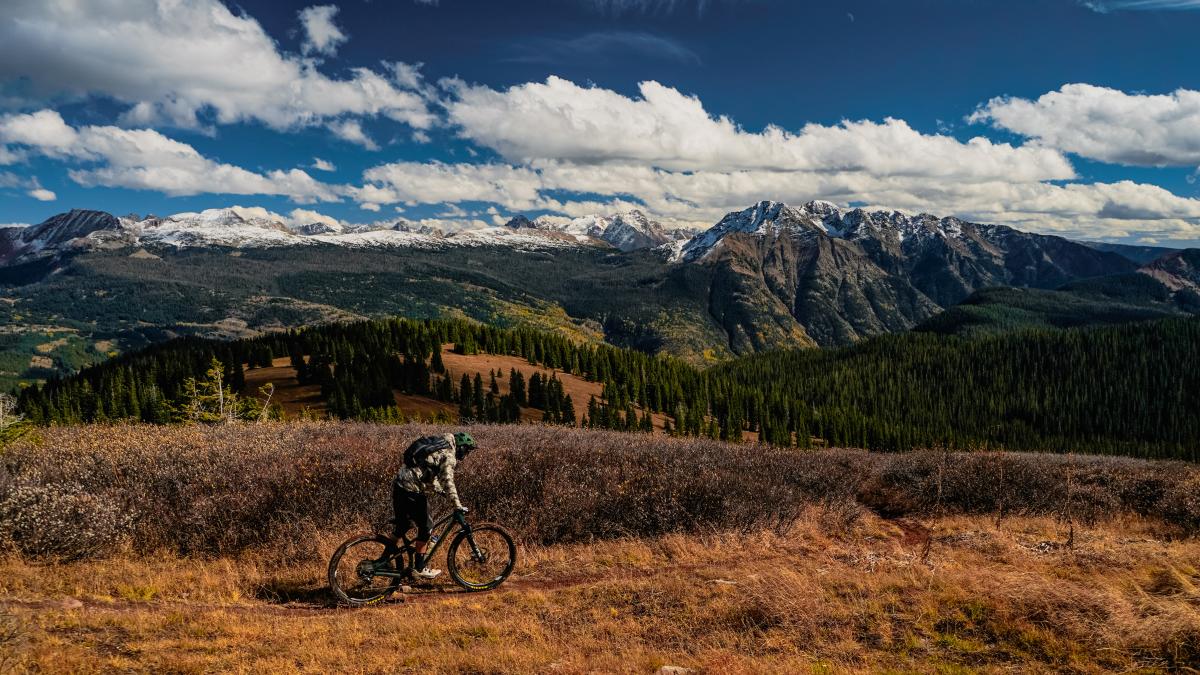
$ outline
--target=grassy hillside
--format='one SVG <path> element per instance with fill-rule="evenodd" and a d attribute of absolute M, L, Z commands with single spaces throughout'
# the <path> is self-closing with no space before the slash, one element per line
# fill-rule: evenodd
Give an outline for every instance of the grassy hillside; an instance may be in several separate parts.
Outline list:
<path fill-rule="evenodd" d="M 446 378 L 452 382 L 460 382 L 463 374 L 472 379 L 478 375 L 485 385 L 495 379 L 499 396 L 511 395 L 513 391 L 512 373 L 518 373 L 525 381 L 535 373 L 548 381 L 552 376 L 562 383 L 564 393 L 578 403 L 583 412 L 590 399 L 603 400 L 603 385 L 578 375 L 547 368 L 519 356 L 487 353 L 465 354 L 455 353 L 453 344 L 444 344 L 440 357 L 444 364 Z M 298 371 L 288 358 L 275 358 L 270 367 L 247 368 L 244 372 L 243 396 L 255 396 L 262 386 L 269 384 L 274 387 L 273 402 L 278 405 L 282 418 L 325 417 L 329 412 L 319 384 L 301 384 Z M 434 395 L 394 391 L 393 395 L 400 418 L 415 420 L 457 420 L 460 414 L 460 407 L 453 402 L 440 400 Z M 522 405 L 520 422 L 534 423 L 543 421 L 544 409 Z M 653 422 L 651 431 L 662 434 L 669 420 L 663 413 L 649 413 Z M 634 406 L 635 413 L 640 417 L 648 412 L 639 406 Z M 587 419 L 578 416 L 572 426 L 581 426 Z M 753 440 L 753 435 L 747 433 L 746 438 Z"/>
<path fill-rule="evenodd" d="M 102 426 L 46 429 L 6 450 L 0 492 L 0 523 L 6 546 L 0 564 L 0 657 L 9 671 L 418 670 L 436 672 L 651 672 L 669 664 L 715 672 L 1180 670 L 1200 659 L 1199 560 L 1197 493 L 1200 471 L 1189 465 L 1120 459 L 996 453 L 881 455 L 841 450 L 811 452 L 533 426 L 472 427 L 482 447 L 461 466 L 460 488 L 474 518 L 500 521 L 520 536 L 516 575 L 496 592 L 466 595 L 440 583 L 414 588 L 395 603 L 361 611 L 335 610 L 323 586 L 324 562 L 340 540 L 386 519 L 388 481 L 408 440 L 435 427 L 311 423 L 194 427 Z"/>

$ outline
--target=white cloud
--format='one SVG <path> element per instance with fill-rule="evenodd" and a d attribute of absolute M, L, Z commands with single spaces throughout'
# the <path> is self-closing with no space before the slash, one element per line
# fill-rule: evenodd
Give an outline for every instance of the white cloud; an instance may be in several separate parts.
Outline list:
<path fill-rule="evenodd" d="M 1060 150 L 1032 142 L 1019 147 L 978 137 L 964 142 L 950 136 L 922 134 L 901 120 L 847 121 L 831 126 L 809 124 L 794 132 L 771 126 L 759 132 L 743 130 L 733 120 L 709 114 L 699 100 L 654 82 L 643 83 L 637 98 L 552 77 L 543 83 L 530 83 L 501 90 L 446 80 L 448 120 L 461 136 L 496 151 L 506 162 L 464 164 L 398 162 L 369 169 L 352 197 L 362 204 L 484 202 L 501 205 L 507 212 L 541 210 L 566 215 L 640 207 L 678 226 L 710 224 L 727 212 L 765 198 L 799 203 L 815 198 L 1009 224 L 1030 230 L 1096 238 L 1137 232 L 1166 239 L 1200 239 L 1200 200 L 1182 198 L 1156 186 L 1123 182 L 1108 184 L 1057 183 L 1077 178 L 1072 165 Z"/>
<path fill-rule="evenodd" d="M 483 201 L 498 203 L 514 208 L 535 208 L 539 202 L 539 192 L 545 185 L 539 173 L 533 169 L 496 164 L 447 164 L 439 162 L 399 162 L 372 167 L 363 173 L 365 185 L 352 191 L 352 196 L 361 204 L 435 204 L 444 202 Z"/>
<path fill-rule="evenodd" d="M 316 211 L 299 208 L 291 210 L 285 222 L 292 225 L 303 225 L 313 223 L 322 223 L 333 227 L 339 229 L 345 226 L 345 223 L 338 219 Z"/>
<path fill-rule="evenodd" d="M 170 195 L 191 195 L 203 193 L 283 195 L 301 202 L 338 200 L 341 188 L 319 182 L 300 169 L 280 170 L 258 173 L 204 157 L 191 146 L 171 139 L 152 129 L 126 129 L 113 126 L 85 126 L 77 128 L 68 125 L 56 111 L 43 110 L 28 114 L 14 114 L 0 117 L 0 143 L 22 146 L 31 152 L 82 165 L 69 171 L 70 178 L 81 185 L 153 190 Z"/>
<path fill-rule="evenodd" d="M 760 132 L 745 131 L 728 118 L 712 116 L 699 100 L 653 81 L 640 84 L 640 98 L 629 98 L 611 90 L 581 86 L 553 76 L 544 83 L 529 83 L 498 91 L 485 86 L 469 86 L 456 81 L 447 84 L 452 96 L 446 104 L 449 121 L 468 139 L 497 151 L 512 162 L 552 159 L 579 163 L 636 162 L 673 170 L 867 171 L 877 175 L 919 175 L 967 180 L 1006 178 L 1017 180 L 1073 179 L 1073 168 L 1057 151 L 1040 148 L 1019 148 L 978 137 L 965 144 L 947 136 L 921 134 L 900 120 L 844 122 L 835 126 L 808 124 L 796 134 L 772 125 Z"/>
<path fill-rule="evenodd" d="M 317 170 L 329 172 L 336 171 L 336 166 L 330 162 L 315 156 L 311 168 Z"/>
<path fill-rule="evenodd" d="M 1085 84 L 1067 84 L 1057 91 L 1046 93 L 1035 101 L 1019 98 L 996 98 L 983 105 L 968 120 L 977 123 L 990 123 L 994 126 L 1035 140 L 1037 144 L 1105 162 L 1145 166 L 1200 166 L 1200 91 L 1181 89 L 1166 95 L 1128 94 L 1118 90 Z"/>
<path fill-rule="evenodd" d="M 343 120 L 343 121 L 331 123 L 329 128 L 338 138 L 357 145 L 369 150 L 378 150 L 378 145 L 366 133 L 362 128 L 361 124 L 356 120 Z"/>
<path fill-rule="evenodd" d="M 305 34 L 305 38 L 302 45 L 302 51 L 306 54 L 313 52 L 328 56 L 336 54 L 337 48 L 348 39 L 333 20 L 339 9 L 336 5 L 321 5 L 306 8 L 300 11 L 298 15 Z"/>
<path fill-rule="evenodd" d="M 675 172 L 638 165 L 579 165 L 543 161 L 535 167 L 498 164 L 427 164 L 410 162 L 383 165 L 366 171 L 364 187 L 352 189 L 353 197 L 367 209 L 398 202 L 408 205 L 478 202 L 500 205 L 505 213 L 541 210 L 572 216 L 642 208 L 673 226 L 707 227 L 726 213 L 767 197 L 797 204 L 818 197 L 844 204 L 861 202 L 873 207 L 961 216 L 979 222 L 1009 224 L 1022 229 L 1088 238 L 1125 236 L 1134 231 L 1167 239 L 1200 239 L 1200 200 L 1182 198 L 1156 186 L 1131 183 L 1058 185 L 1053 183 L 992 181 L 976 183 L 933 182 L 921 177 L 876 177 L 864 173 L 842 172 L 713 171 Z"/>
<path fill-rule="evenodd" d="M 1189 10 L 1200 9 L 1200 0 L 1082 0 L 1082 4 L 1095 11 L 1103 13 L 1126 10 L 1131 11 L 1180 10 Z"/>
<path fill-rule="evenodd" d="M 0 79 L 29 78 L 32 96 L 46 98 L 62 94 L 107 96 L 130 105 L 123 119 L 130 124 L 168 123 L 188 127 L 202 127 L 208 115 L 221 124 L 252 120 L 280 129 L 319 125 L 343 116 L 386 117 L 421 130 L 436 122 L 422 95 L 411 89 L 411 81 L 395 78 L 396 66 L 384 63 L 385 74 L 366 68 L 351 68 L 346 78 L 332 78 L 319 71 L 316 62 L 284 53 L 256 20 L 243 14 L 233 14 L 220 0 L 127 0 L 120 2 L 75 2 L 71 0 L 9 0 L 0 5 Z"/>
<path fill-rule="evenodd" d="M 28 177 L 9 172 L 0 172 L 0 188 L 15 188 L 23 190 L 30 197 L 39 201 L 54 201 L 57 197 L 53 191 L 43 188 L 36 176 L 30 176 Z"/>

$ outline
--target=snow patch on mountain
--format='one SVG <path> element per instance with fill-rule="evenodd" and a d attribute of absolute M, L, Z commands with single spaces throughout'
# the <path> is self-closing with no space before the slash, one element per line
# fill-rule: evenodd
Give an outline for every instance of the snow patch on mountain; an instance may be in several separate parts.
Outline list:
<path fill-rule="evenodd" d="M 541 216 L 532 220 L 520 214 L 508 221 L 504 227 L 514 230 L 534 230 L 557 233 L 571 237 L 580 244 L 593 244 L 599 241 L 625 252 L 644 249 L 651 249 L 679 238 L 677 231 L 667 232 L 660 223 L 651 219 L 638 209 L 609 216 L 594 214 L 567 220 L 555 217 Z"/>

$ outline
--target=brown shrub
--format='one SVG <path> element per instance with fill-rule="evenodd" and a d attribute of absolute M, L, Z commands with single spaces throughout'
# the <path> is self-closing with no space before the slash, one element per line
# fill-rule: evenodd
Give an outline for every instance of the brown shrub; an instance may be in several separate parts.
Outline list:
<path fill-rule="evenodd" d="M 1142 514 L 1194 532 L 1200 519 L 1195 490 L 1200 474 L 1193 466 L 1126 459 L 1003 453 L 920 453 L 885 455 L 838 449 L 816 452 L 529 425 L 472 427 L 482 448 L 460 467 L 458 486 L 475 519 L 502 522 L 526 542 L 547 544 L 624 536 L 723 530 L 788 529 L 804 510 L 817 506 L 829 515 L 820 521 L 831 530 L 849 527 L 864 505 L 890 515 L 942 512 L 1048 514 L 1088 522 L 1125 512 Z M 96 554 L 124 542 L 141 552 L 165 547 L 186 554 L 218 554 L 263 547 L 286 557 L 315 556 L 317 535 L 383 525 L 390 516 L 390 479 L 399 466 L 404 447 L 416 436 L 446 429 L 425 425 L 386 426 L 357 423 L 316 422 L 208 427 L 94 426 L 47 429 L 6 449 L 0 474 L 0 537 L 27 554 L 71 557 Z"/>

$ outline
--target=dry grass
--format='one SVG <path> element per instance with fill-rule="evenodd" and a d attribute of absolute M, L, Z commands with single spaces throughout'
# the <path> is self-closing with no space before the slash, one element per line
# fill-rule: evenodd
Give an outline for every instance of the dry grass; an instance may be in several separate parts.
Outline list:
<path fill-rule="evenodd" d="M 5 451 L 0 479 L 0 527 L 10 551 L 0 557 L 0 672 L 154 671 L 557 672 L 651 672 L 668 663 L 708 672 L 1074 672 L 1186 670 L 1200 664 L 1200 542 L 1185 536 L 1196 528 L 1196 467 L 1117 459 L 993 453 L 878 455 L 842 449 L 814 453 L 522 425 L 474 428 L 484 448 L 464 464 L 460 486 L 475 515 L 507 524 L 522 540 L 515 577 L 495 593 L 462 594 L 447 586 L 418 589 L 401 602 L 365 610 L 334 609 L 324 588 L 324 562 L 341 539 L 387 517 L 387 481 L 407 440 L 432 427 L 325 423 L 208 428 L 88 427 L 44 430 Z"/>
<path fill-rule="evenodd" d="M 1148 536 L 1137 521 L 1077 533 L 1074 550 L 1061 546 L 1067 530 L 1053 519 L 1019 518 L 1003 522 L 961 515 L 928 522 L 933 543 L 926 552 L 921 523 L 897 524 L 869 516 L 836 537 L 826 533 L 825 514 L 816 508 L 806 511 L 790 535 L 680 535 L 523 549 L 523 562 L 507 586 L 488 594 L 464 594 L 447 587 L 414 590 L 405 601 L 365 610 L 331 609 L 324 602 L 320 565 L 274 566 L 255 554 L 199 561 L 170 555 L 117 557 L 99 562 L 41 566 L 11 558 L 0 563 L 0 604 L 18 635 L 8 668 L 18 671 L 59 672 L 118 670 L 189 672 L 237 671 L 380 672 L 651 672 L 667 664 L 720 673 L 890 671 L 910 672 L 1170 670 L 1194 666 L 1200 658 L 1200 544 L 1193 540 L 1165 543 Z"/>

